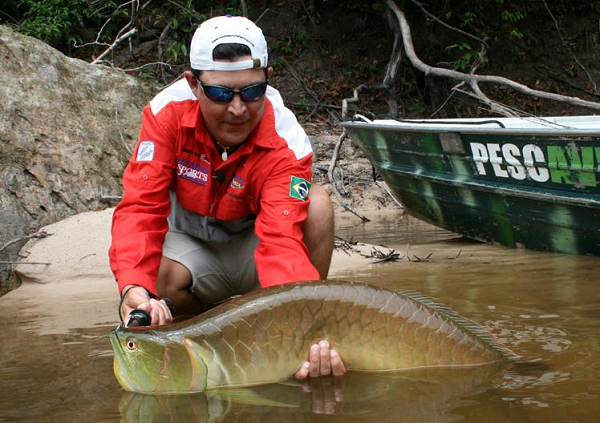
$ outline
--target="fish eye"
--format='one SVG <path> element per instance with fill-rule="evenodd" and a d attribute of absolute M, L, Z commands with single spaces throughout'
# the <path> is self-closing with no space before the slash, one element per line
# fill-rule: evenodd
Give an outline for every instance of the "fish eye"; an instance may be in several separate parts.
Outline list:
<path fill-rule="evenodd" d="M 137 350 L 137 343 L 134 338 L 130 338 L 126 339 L 126 347 L 130 350 L 132 351 Z"/>

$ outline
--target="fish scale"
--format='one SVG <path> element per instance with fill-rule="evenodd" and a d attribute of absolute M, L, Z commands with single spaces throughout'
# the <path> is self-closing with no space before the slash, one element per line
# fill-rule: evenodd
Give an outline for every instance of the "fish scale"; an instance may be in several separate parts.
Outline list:
<path fill-rule="evenodd" d="M 339 352 L 349 371 L 391 371 L 422 367 L 475 365 L 519 358 L 513 352 L 499 343 L 480 326 L 423 296 L 410 291 L 392 291 L 364 284 L 316 281 L 284 285 L 256 291 L 234 299 L 192 319 L 165 327 L 147 328 L 118 328 L 110 334 L 115 354 L 115 375 L 125 390 L 148 393 L 187 393 L 223 387 L 256 385 L 284 380 L 292 375 L 306 359 L 310 345 L 324 338 Z"/>

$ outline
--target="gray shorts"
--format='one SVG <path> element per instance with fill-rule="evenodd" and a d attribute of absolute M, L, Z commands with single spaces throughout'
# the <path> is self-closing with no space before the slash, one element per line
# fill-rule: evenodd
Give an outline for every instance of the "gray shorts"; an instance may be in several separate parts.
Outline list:
<path fill-rule="evenodd" d="M 210 305 L 226 299 L 232 296 L 246 293 L 260 288 L 254 257 L 254 252 L 259 242 L 252 228 L 230 242 L 221 244 L 213 243 L 207 243 L 197 238 L 190 236 L 183 232 L 171 230 L 167 233 L 163 247 L 164 256 L 185 266 L 192 275 L 192 284 L 189 290 L 204 303 Z"/>

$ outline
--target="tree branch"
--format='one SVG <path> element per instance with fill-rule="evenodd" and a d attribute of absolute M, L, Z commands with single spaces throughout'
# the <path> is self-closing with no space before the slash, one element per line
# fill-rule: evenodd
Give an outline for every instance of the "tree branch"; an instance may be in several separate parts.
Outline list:
<path fill-rule="evenodd" d="M 561 33 L 559 24 L 555 17 L 551 11 L 546 1 L 547 0 L 541 0 L 545 7 L 548 13 L 554 22 L 557 33 L 562 42 L 562 43 L 569 52 L 571 56 L 578 65 L 583 69 L 592 85 L 594 92 L 598 94 L 597 86 L 595 82 L 586 67 L 580 62 L 571 49 L 563 37 Z"/>
<path fill-rule="evenodd" d="M 427 76 L 431 75 L 445 77 L 468 83 L 472 88 L 483 82 L 486 83 L 493 83 L 508 86 L 516 91 L 527 95 L 565 103 L 575 106 L 585 107 L 596 110 L 600 110 L 600 103 L 584 100 L 577 97 L 566 96 L 532 89 L 524 85 L 503 77 L 488 75 L 467 74 L 457 71 L 429 66 L 421 61 L 415 53 L 409 25 L 404 14 L 397 6 L 393 0 L 386 0 L 388 6 L 395 14 L 400 24 L 403 39 L 403 43 L 406 54 L 413 66 L 423 72 Z M 490 99 L 486 97 L 481 97 L 481 100 L 484 104 L 489 105 Z"/>
<path fill-rule="evenodd" d="M 94 60 L 90 63 L 93 64 L 97 64 L 101 63 L 103 58 L 115 49 L 118 44 L 137 33 L 137 28 L 133 28 L 114 41 L 112 45 L 99 56 Z"/>
<path fill-rule="evenodd" d="M 459 33 L 467 37 L 471 38 L 484 45 L 487 46 L 487 44 L 484 40 L 464 31 L 454 27 L 448 24 L 435 16 L 425 9 L 422 3 L 416 0 L 411 0 L 414 4 L 418 6 L 424 14 L 436 22 L 447 28 L 451 30 Z"/>
<path fill-rule="evenodd" d="M 365 222 L 371 221 L 368 218 L 360 214 L 351 207 L 342 199 L 341 195 L 338 190 L 336 184 L 336 180 L 334 176 L 334 171 L 341 146 L 344 140 L 348 135 L 345 129 L 344 129 L 335 146 L 329 168 L 327 173 L 329 181 L 331 185 L 339 205 Z"/>
<path fill-rule="evenodd" d="M 17 238 L 7 242 L 1 246 L 0 247 L 0 252 L 4 251 L 5 250 L 12 245 L 16 244 L 16 243 L 34 238 L 43 238 L 48 236 L 51 235 L 44 230 L 41 230 L 34 233 Z"/>

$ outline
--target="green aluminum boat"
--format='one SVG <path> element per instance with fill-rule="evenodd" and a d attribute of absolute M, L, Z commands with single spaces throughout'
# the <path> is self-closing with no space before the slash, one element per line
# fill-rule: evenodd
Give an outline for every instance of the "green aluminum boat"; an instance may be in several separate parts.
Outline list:
<path fill-rule="evenodd" d="M 586 255 L 600 255 L 600 116 L 569 117 L 421 120 L 371 120 L 361 117 L 342 123 L 352 138 L 358 141 L 369 159 L 406 210 L 417 218 L 476 240 L 533 250 Z"/>

